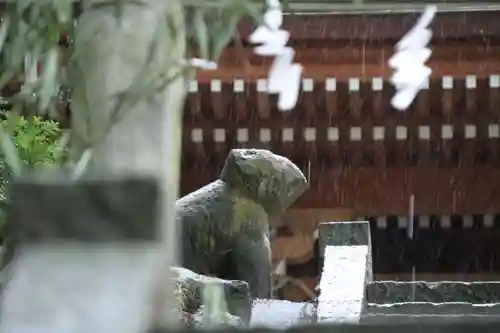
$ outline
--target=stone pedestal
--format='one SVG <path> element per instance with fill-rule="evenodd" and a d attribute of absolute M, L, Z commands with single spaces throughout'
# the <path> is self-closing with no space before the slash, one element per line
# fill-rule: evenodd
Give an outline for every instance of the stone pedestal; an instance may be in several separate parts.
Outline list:
<path fill-rule="evenodd" d="M 500 282 L 496 281 L 484 282 L 471 282 L 449 281 L 435 282 L 417 281 L 413 282 L 395 281 L 378 281 L 368 284 L 366 289 L 367 297 L 367 302 L 380 304 L 410 302 L 429 302 L 433 303 L 452 302 L 462 302 L 479 304 L 490 303 L 500 303 Z"/>
<path fill-rule="evenodd" d="M 162 248 L 157 216 L 159 191 L 155 180 L 147 179 L 91 180 L 75 183 L 60 179 L 44 180 L 23 180 L 12 187 L 12 207 L 8 217 L 14 231 L 13 235 L 16 246 L 15 258 L 10 268 L 1 306 L 2 316 L 0 332 L 5 333 L 33 332 L 48 333 L 137 333 L 146 331 L 152 318 L 152 297 L 160 291 L 154 289 L 158 282 L 159 270 L 164 267 L 164 255 L 158 250 Z"/>
<path fill-rule="evenodd" d="M 467 314 L 472 315 L 496 315 L 500 314 L 500 303 L 480 304 L 476 304 L 465 302 L 445 302 L 441 303 L 423 302 L 406 302 L 402 303 L 382 304 L 368 304 L 365 312 L 370 314 L 393 315 L 444 315 L 450 315 L 450 316 Z"/>
<path fill-rule="evenodd" d="M 370 226 L 368 221 L 341 221 L 337 222 L 320 223 L 320 254 L 323 255 L 324 250 L 327 245 L 334 246 L 353 246 L 360 245 L 369 247 L 367 277 L 367 282 L 373 281 L 372 262 L 371 243 Z"/>
<path fill-rule="evenodd" d="M 320 294 L 318 299 L 317 312 L 318 323 L 359 323 L 362 312 L 365 305 L 365 285 L 372 278 L 370 235 L 368 221 L 360 222 L 343 222 L 321 223 L 320 228 L 320 237 L 324 258 L 323 271 L 320 279 L 319 290 Z"/>
<path fill-rule="evenodd" d="M 366 317 L 362 321 L 371 323 L 384 321 L 383 319 L 400 321 L 402 320 L 413 321 L 419 318 L 431 319 L 436 318 L 443 318 L 447 320 L 466 315 L 471 316 L 472 320 L 497 316 L 500 312 L 500 282 L 453 282 L 449 281 L 435 282 L 418 281 L 410 282 L 386 281 L 378 281 L 366 285 L 366 296 L 368 304 L 365 309 Z"/>

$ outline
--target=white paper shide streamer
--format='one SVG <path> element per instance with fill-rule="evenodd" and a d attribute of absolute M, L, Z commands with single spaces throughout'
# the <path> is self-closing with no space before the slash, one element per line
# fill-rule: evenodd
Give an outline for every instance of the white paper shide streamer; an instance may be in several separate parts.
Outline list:
<path fill-rule="evenodd" d="M 302 72 L 302 65 L 292 62 L 295 54 L 293 48 L 285 46 L 289 39 L 290 35 L 287 31 L 280 29 L 283 21 L 283 15 L 281 6 L 278 0 L 267 0 L 268 9 L 264 16 L 264 24 L 256 29 L 249 38 L 250 42 L 256 44 L 261 44 L 253 49 L 255 53 L 261 56 L 271 56 L 275 57 L 268 76 L 268 92 L 278 94 L 278 108 L 283 111 L 291 110 L 296 104 L 298 99 L 300 86 L 300 80 Z"/>
<path fill-rule="evenodd" d="M 414 27 L 400 40 L 396 46 L 396 52 L 389 60 L 389 66 L 394 69 L 394 73 L 391 79 L 391 83 L 396 87 L 396 93 L 391 102 L 392 106 L 399 110 L 403 110 L 409 107 L 420 90 L 426 86 L 430 75 L 432 71 L 425 63 L 429 58 L 432 52 L 430 48 L 427 47 L 432 37 L 432 31 L 428 28 L 434 17 L 437 10 L 437 6 L 428 6 Z"/>

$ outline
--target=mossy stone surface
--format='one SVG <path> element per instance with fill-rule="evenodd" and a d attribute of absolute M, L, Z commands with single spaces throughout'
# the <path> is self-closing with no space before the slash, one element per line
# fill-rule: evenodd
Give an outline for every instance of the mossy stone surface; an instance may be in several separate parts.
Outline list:
<path fill-rule="evenodd" d="M 242 280 L 249 284 L 251 296 L 261 298 L 269 298 L 271 290 L 270 283 L 271 266 L 269 241 L 268 236 L 270 219 L 277 216 L 295 202 L 308 187 L 307 181 L 300 169 L 288 159 L 266 150 L 252 149 L 233 149 L 229 154 L 219 179 L 182 198 L 177 201 L 177 215 L 182 234 L 182 266 L 200 274 L 211 275 L 230 280 Z"/>
<path fill-rule="evenodd" d="M 243 325 L 248 325 L 251 316 L 252 306 L 252 300 L 250 296 L 248 283 L 241 281 L 224 280 L 219 278 L 206 276 L 195 273 L 187 269 L 179 267 L 172 267 L 172 271 L 175 283 L 180 289 L 182 311 L 192 314 L 198 314 L 203 302 L 202 296 L 204 288 L 209 284 L 216 283 L 220 285 L 224 293 L 227 304 L 228 312 L 241 319 Z"/>

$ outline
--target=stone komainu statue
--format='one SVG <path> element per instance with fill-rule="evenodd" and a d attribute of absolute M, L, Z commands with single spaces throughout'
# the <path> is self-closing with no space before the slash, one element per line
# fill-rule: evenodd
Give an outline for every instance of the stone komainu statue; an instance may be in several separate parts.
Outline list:
<path fill-rule="evenodd" d="M 248 282 L 251 296 L 255 298 L 269 298 L 271 293 L 271 262 L 269 238 L 269 220 L 282 212 L 296 201 L 308 187 L 307 181 L 300 169 L 288 159 L 266 150 L 250 149 L 234 149 L 229 153 L 219 179 L 182 198 L 177 201 L 178 224 L 182 230 L 182 266 L 197 273 L 214 276 L 229 280 L 240 280 Z"/>

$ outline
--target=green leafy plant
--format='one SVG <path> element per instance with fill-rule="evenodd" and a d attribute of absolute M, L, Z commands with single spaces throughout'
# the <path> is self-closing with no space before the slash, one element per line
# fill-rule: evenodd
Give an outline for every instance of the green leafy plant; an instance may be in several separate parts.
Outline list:
<path fill-rule="evenodd" d="M 24 167 L 33 167 L 37 165 L 51 165 L 60 161 L 63 156 L 64 151 L 58 148 L 57 143 L 62 134 L 57 122 L 50 120 L 43 120 L 38 117 L 33 117 L 29 119 L 10 113 L 5 113 L 5 119 L 0 122 L 6 132 L 10 134 L 19 154 L 19 158 L 23 163 Z"/>
<path fill-rule="evenodd" d="M 50 120 L 43 120 L 38 117 L 34 117 L 26 118 L 10 112 L 1 112 L 0 127 L 4 138 L 8 140 L 7 144 L 3 143 L 0 152 L 0 202 L 4 203 L 7 197 L 6 189 L 9 182 L 17 173 L 28 171 L 37 166 L 45 166 L 54 165 L 63 161 L 66 150 L 58 143 L 62 136 L 62 132 L 57 122 Z M 11 153 L 9 148 L 13 148 L 16 159 L 8 163 L 6 160 Z M 13 147 L 7 148 L 10 141 Z M 18 167 L 21 170 L 13 170 Z"/>

